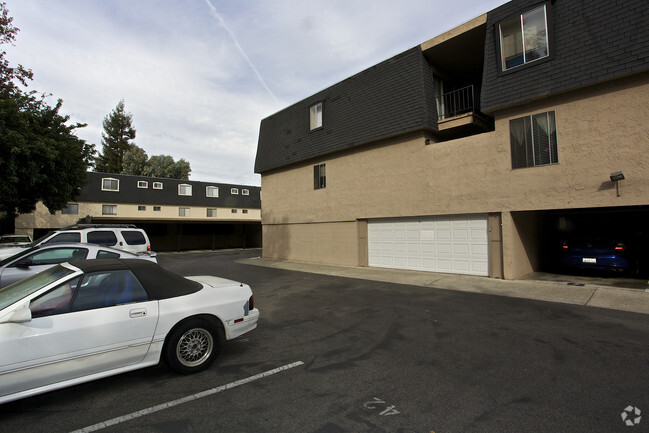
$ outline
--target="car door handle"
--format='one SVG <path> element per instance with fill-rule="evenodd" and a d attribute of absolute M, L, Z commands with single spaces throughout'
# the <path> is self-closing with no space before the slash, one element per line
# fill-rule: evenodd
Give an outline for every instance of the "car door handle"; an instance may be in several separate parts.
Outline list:
<path fill-rule="evenodd" d="M 129 314 L 131 318 L 145 317 L 147 314 L 146 309 L 133 309 L 135 310 L 130 310 Z"/>

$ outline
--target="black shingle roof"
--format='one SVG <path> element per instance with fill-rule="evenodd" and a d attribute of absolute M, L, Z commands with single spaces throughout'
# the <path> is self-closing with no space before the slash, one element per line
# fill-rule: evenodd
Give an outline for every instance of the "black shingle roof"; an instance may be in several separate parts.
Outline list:
<path fill-rule="evenodd" d="M 508 73 L 499 75 L 498 54 L 498 23 L 527 11 L 543 3 L 536 0 L 520 0 L 507 3 L 489 12 L 487 20 L 487 34 L 485 44 L 485 63 L 481 99 L 481 110 L 487 113 L 506 106 L 593 84 L 624 75 L 649 69 L 649 0 L 562 0 L 547 2 L 550 12 L 550 58 L 546 61 L 538 61 L 526 67 L 517 68 Z"/>
<path fill-rule="evenodd" d="M 415 47 L 330 87 L 263 120 L 261 124 L 255 167 L 255 172 L 259 173 L 364 144 L 377 140 L 420 129 L 436 129 L 436 106 L 433 91 L 432 72 L 419 47 Z M 310 131 L 309 107 L 318 102 L 323 102 L 323 128 Z"/>
<path fill-rule="evenodd" d="M 499 109 L 638 72 L 649 71 L 649 0 L 643 0 L 513 0 L 487 13 L 487 17 L 480 111 L 490 114 Z M 261 121 L 255 168 L 255 172 L 260 173 L 317 158 L 382 139 L 417 130 L 437 131 L 437 117 L 432 72 L 419 47 L 415 47 L 326 89 Z M 499 69 L 498 23 L 544 4 L 548 6 L 549 15 L 550 57 L 504 72 Z M 309 132 L 309 107 L 318 102 L 324 102 L 323 127 Z"/>
<path fill-rule="evenodd" d="M 216 207 L 239 208 L 257 209 L 261 208 L 260 187 L 231 184 L 216 183 L 138 176 L 92 172 L 88 172 L 88 182 L 76 200 L 90 202 L 99 202 L 107 204 L 115 204 L 124 203 L 142 205 L 148 204 L 157 205 Z M 119 191 L 102 191 L 102 178 L 113 178 L 119 180 Z M 192 196 L 182 196 L 177 193 L 179 184 L 188 184 L 192 186 Z M 219 197 L 206 197 L 206 186 L 215 186 L 219 188 Z M 138 188 L 138 181 L 148 181 L 148 188 Z M 153 182 L 162 182 L 163 189 L 153 189 Z M 237 188 L 240 193 L 235 195 L 231 194 L 231 188 Z M 249 190 L 249 195 L 241 195 L 242 188 Z"/>

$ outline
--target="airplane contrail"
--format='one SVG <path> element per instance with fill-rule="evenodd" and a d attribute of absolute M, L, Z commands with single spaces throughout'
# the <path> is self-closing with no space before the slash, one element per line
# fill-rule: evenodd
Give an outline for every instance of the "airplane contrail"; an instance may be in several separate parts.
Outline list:
<path fill-rule="evenodd" d="M 210 9 L 212 16 L 221 24 L 228 34 L 234 43 L 236 48 L 252 70 L 260 83 L 274 100 L 275 102 L 279 102 L 276 97 L 252 62 L 243 49 L 236 38 L 234 34 L 227 24 L 223 18 L 218 12 L 214 6 L 209 0 L 204 0 Z"/>

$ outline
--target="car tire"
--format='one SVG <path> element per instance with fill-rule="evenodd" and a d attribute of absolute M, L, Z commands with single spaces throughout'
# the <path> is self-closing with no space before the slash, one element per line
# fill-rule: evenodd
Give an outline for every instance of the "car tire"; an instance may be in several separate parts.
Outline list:
<path fill-rule="evenodd" d="M 181 374 L 193 374 L 207 369 L 213 362 L 218 355 L 220 348 L 220 334 L 216 326 L 206 319 L 197 318 L 184 322 L 170 333 L 167 339 L 163 352 L 163 358 L 167 366 L 172 370 Z"/>

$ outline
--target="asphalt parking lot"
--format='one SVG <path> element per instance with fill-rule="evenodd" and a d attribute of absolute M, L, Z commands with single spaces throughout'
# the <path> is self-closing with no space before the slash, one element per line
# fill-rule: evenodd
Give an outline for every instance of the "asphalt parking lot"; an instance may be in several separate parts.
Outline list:
<path fill-rule="evenodd" d="M 101 431 L 106 432 L 302 432 L 325 433 L 356 432 L 584 432 L 649 431 L 648 315 L 614 310 L 352 278 L 249 265 L 259 250 L 200 253 L 160 254 L 160 264 L 183 275 L 210 274 L 250 283 L 262 317 L 256 330 L 224 345 L 219 358 L 209 370 L 193 376 L 177 376 L 161 365 L 0 406 L 0 431 L 43 432 Z"/>

